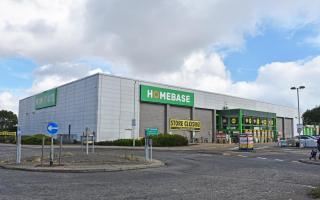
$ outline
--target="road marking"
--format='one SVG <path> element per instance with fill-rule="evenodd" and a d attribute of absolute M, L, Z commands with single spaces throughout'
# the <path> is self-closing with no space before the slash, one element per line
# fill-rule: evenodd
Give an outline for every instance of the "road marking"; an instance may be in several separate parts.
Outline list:
<path fill-rule="evenodd" d="M 236 150 L 240 148 L 238 147 L 232 147 L 234 148 L 229 148 L 229 150 Z"/>
<path fill-rule="evenodd" d="M 311 188 L 312 189 L 316 188 L 316 187 L 308 185 L 301 185 L 299 186 Z"/>
<path fill-rule="evenodd" d="M 285 160 L 277 159 L 273 159 L 276 161 L 283 162 Z"/>
<path fill-rule="evenodd" d="M 298 161 L 292 161 L 290 162 L 297 163 L 301 163 Z"/>
<path fill-rule="evenodd" d="M 264 159 L 264 160 L 268 158 L 260 157 L 256 157 L 259 159 Z"/>
<path fill-rule="evenodd" d="M 256 149 L 265 149 L 270 147 L 268 146 L 264 146 L 255 148 Z"/>
<path fill-rule="evenodd" d="M 249 156 L 242 155 L 238 155 L 236 156 L 243 157 L 247 157 Z"/>

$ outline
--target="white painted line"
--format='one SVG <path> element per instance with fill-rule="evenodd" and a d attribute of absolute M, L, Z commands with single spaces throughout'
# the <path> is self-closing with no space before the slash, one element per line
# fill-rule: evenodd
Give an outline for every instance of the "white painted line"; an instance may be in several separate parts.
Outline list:
<path fill-rule="evenodd" d="M 256 149 L 265 149 L 270 147 L 268 146 L 264 146 L 255 148 Z"/>
<path fill-rule="evenodd" d="M 232 147 L 234 148 L 229 148 L 229 150 L 236 150 L 240 148 L 238 147 Z"/>
<path fill-rule="evenodd" d="M 247 157 L 249 156 L 242 155 L 238 155 L 236 156 L 243 157 Z"/>
<path fill-rule="evenodd" d="M 307 187 L 312 189 L 316 188 L 316 187 L 308 185 L 302 185 L 300 186 Z"/>
<path fill-rule="evenodd" d="M 275 161 L 283 162 L 284 160 L 279 159 L 275 159 Z"/>
<path fill-rule="evenodd" d="M 268 158 L 260 157 L 256 157 L 259 159 L 264 159 L 264 160 Z"/>
<path fill-rule="evenodd" d="M 292 161 L 290 162 L 297 163 L 301 163 L 298 161 Z"/>

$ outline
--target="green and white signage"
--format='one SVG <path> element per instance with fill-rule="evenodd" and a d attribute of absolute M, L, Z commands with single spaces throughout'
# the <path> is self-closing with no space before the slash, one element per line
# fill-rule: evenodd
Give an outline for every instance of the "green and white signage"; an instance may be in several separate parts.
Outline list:
<path fill-rule="evenodd" d="M 194 93 L 182 91 L 156 87 L 152 86 L 142 85 L 140 87 L 140 97 L 141 101 L 146 102 L 150 102 L 168 104 L 173 105 L 186 106 L 193 107 L 194 105 Z"/>
<path fill-rule="evenodd" d="M 37 95 L 36 94 L 35 101 L 35 107 L 37 110 L 40 109 L 50 107 L 56 106 L 57 96 L 57 89 L 51 89 L 53 90 L 49 90 Z"/>

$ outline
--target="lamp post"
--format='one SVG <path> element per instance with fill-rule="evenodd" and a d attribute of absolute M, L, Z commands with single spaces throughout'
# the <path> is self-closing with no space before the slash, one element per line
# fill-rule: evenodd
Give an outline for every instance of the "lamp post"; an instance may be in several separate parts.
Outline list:
<path fill-rule="evenodd" d="M 291 90 L 295 90 L 297 91 L 297 95 L 298 109 L 298 121 L 299 127 L 301 123 L 300 110 L 300 103 L 299 94 L 299 90 L 304 89 L 305 89 L 305 86 L 301 86 L 297 87 L 296 88 L 295 86 L 290 88 Z M 299 137 L 299 148 L 300 146 L 300 137 L 301 131 L 298 131 Z"/>
<path fill-rule="evenodd" d="M 132 135 L 133 143 L 133 147 L 135 147 L 135 136 L 136 120 L 136 85 L 137 81 L 135 79 L 134 84 L 134 94 L 133 105 L 134 103 L 133 112 L 132 127 Z"/>

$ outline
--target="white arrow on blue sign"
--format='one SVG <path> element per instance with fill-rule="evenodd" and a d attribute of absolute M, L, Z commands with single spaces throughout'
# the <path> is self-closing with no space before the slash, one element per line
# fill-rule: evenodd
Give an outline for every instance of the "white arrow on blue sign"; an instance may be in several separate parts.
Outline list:
<path fill-rule="evenodd" d="M 58 130 L 58 124 L 53 122 L 49 122 L 51 123 L 48 123 L 47 130 L 48 134 L 53 135 L 57 134 Z"/>

